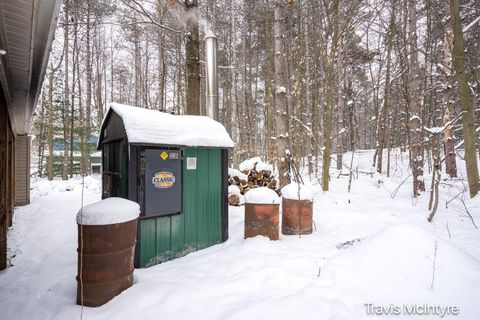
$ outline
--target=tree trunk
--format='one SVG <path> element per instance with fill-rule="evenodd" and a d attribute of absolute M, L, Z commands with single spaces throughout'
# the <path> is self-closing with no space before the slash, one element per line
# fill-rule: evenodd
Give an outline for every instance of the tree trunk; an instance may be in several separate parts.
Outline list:
<path fill-rule="evenodd" d="M 46 119 L 46 113 L 48 113 L 48 102 L 48 98 L 45 98 L 45 92 L 42 92 L 41 102 L 39 102 L 40 106 L 40 111 L 38 115 L 39 119 L 38 118 L 39 123 L 38 136 L 35 137 L 38 142 L 38 147 L 37 152 L 38 156 L 37 165 L 37 172 L 40 177 L 42 177 L 44 173 L 44 163 L 45 145 L 45 141 L 47 141 L 47 148 L 48 146 L 48 118 Z M 47 107 L 47 110 L 44 108 Z"/>
<path fill-rule="evenodd" d="M 187 93 L 186 114 L 193 115 L 201 115 L 200 106 L 200 75 L 199 56 L 200 52 L 199 37 L 199 26 L 197 17 L 190 17 L 187 22 L 187 28 L 189 33 L 187 37 L 186 46 L 187 86 Z M 196 14 L 195 11 L 198 10 L 198 0 L 191 0 L 189 1 L 185 1 L 185 5 L 187 10 L 187 16 Z"/>
<path fill-rule="evenodd" d="M 64 68 L 64 83 L 64 99 L 63 103 L 64 105 L 62 109 L 64 122 L 63 123 L 63 163 L 62 180 L 68 180 L 69 156 L 69 130 L 70 126 L 69 105 L 70 94 L 69 89 L 69 21 L 69 0 L 65 0 L 65 13 L 64 36 L 65 55 Z"/>
<path fill-rule="evenodd" d="M 53 119 L 54 121 L 53 112 L 53 90 L 54 72 L 52 69 L 49 75 L 48 99 L 48 135 L 47 139 L 48 143 L 48 161 L 47 170 L 48 180 L 51 181 L 53 180 L 53 163 L 54 155 L 53 144 L 54 126 Z"/>
<path fill-rule="evenodd" d="M 92 93 L 93 73 L 92 69 L 91 36 L 91 0 L 87 0 L 86 3 L 87 7 L 86 28 L 86 87 L 86 93 L 85 112 L 83 132 L 82 157 L 83 159 L 83 174 L 90 174 L 91 163 L 90 150 L 89 144 L 91 133 L 91 115 Z"/>
<path fill-rule="evenodd" d="M 275 77 L 276 89 L 275 93 L 276 107 L 276 111 L 277 115 L 276 119 L 277 143 L 277 166 L 279 174 L 279 182 L 280 188 L 290 183 L 289 168 L 287 156 L 289 140 L 288 129 L 288 101 L 287 92 L 288 80 L 286 76 L 287 70 L 287 65 L 285 59 L 285 45 L 284 41 L 285 37 L 285 18 L 284 14 L 286 4 L 284 0 L 275 0 L 275 7 L 275 57 L 274 61 L 275 69 Z"/>
<path fill-rule="evenodd" d="M 164 48 L 164 37 L 163 28 L 158 28 L 157 33 L 157 39 L 158 45 L 157 43 L 158 65 L 158 87 L 159 95 L 158 99 L 159 101 L 159 105 L 158 110 L 165 110 L 164 102 L 165 86 L 165 71 Z M 163 4 L 165 2 L 161 0 L 157 0 L 157 10 L 158 20 L 160 24 L 163 24 L 164 8 Z"/>
<path fill-rule="evenodd" d="M 390 101 L 389 102 L 391 88 L 390 84 L 391 70 L 391 57 L 392 41 L 394 33 L 396 2 L 397 1 L 393 0 L 392 3 L 392 10 L 390 18 L 390 23 L 388 32 L 387 37 L 387 50 L 386 73 L 383 105 L 378 122 L 377 131 L 378 135 L 377 162 L 377 172 L 382 173 L 383 155 L 383 150 L 386 146 L 387 128 L 387 120 L 388 112 Z"/>
<path fill-rule="evenodd" d="M 423 125 L 421 116 L 422 106 L 420 102 L 420 97 L 419 93 L 420 89 L 419 66 L 417 50 L 417 30 L 416 7 L 416 0 L 408 0 L 408 15 L 409 45 L 410 61 L 409 86 L 411 114 L 410 122 L 411 138 L 411 144 L 410 148 L 411 152 L 412 171 L 413 177 L 413 193 L 414 197 L 419 196 L 421 191 L 425 190 L 423 175 L 423 133 L 422 129 Z"/>
<path fill-rule="evenodd" d="M 238 165 L 238 152 L 240 147 L 239 144 L 239 134 L 238 117 L 237 92 L 237 72 L 235 68 L 237 56 L 236 55 L 236 38 L 235 9 L 235 0 L 231 0 L 230 14 L 231 14 L 230 26 L 231 38 L 230 46 L 231 48 L 231 56 L 230 63 L 231 67 L 230 72 L 230 83 L 231 115 L 231 133 L 232 139 L 235 144 L 234 150 L 232 153 L 232 160 L 234 166 Z"/>
<path fill-rule="evenodd" d="M 442 104 L 444 107 L 443 123 L 446 124 L 451 120 L 454 110 L 454 106 L 451 100 L 452 98 L 452 67 L 453 33 L 451 23 L 448 23 L 445 30 L 443 49 L 443 63 L 447 70 L 444 70 L 441 78 L 442 82 L 442 93 L 441 91 Z M 452 126 L 450 125 L 444 130 L 444 148 L 446 173 L 452 177 L 457 177 L 457 170 L 454 135 Z"/>
<path fill-rule="evenodd" d="M 78 43 L 78 19 L 79 3 L 77 2 L 74 9 L 74 31 L 73 40 L 72 63 L 72 84 L 71 93 L 70 116 L 70 121 L 69 144 L 70 144 L 69 151 L 70 151 L 69 158 L 69 172 L 70 178 L 73 178 L 74 172 L 74 148 L 75 114 L 75 95 L 76 91 L 75 91 L 77 72 L 76 74 L 78 63 L 79 58 Z M 80 99 L 80 93 L 76 96 Z"/>
<path fill-rule="evenodd" d="M 311 83 L 311 68 L 310 45 L 310 40 L 309 42 L 310 34 L 310 27 L 308 23 L 306 23 L 306 31 L 305 35 L 306 39 L 305 41 L 306 63 L 306 93 L 305 91 L 306 99 L 306 125 L 309 129 L 306 135 L 305 145 L 305 149 L 307 154 L 307 162 L 309 177 L 311 179 L 313 172 L 313 161 L 312 138 L 312 132 L 313 128 L 312 123 L 312 106 L 311 91 L 313 87 Z"/>
<path fill-rule="evenodd" d="M 345 104 L 344 87 L 342 84 L 345 76 L 344 63 L 344 56 L 345 40 L 340 41 L 340 47 L 338 50 L 338 56 L 337 69 L 335 79 L 335 89 L 336 97 L 335 97 L 337 109 L 336 115 L 337 113 L 336 151 L 337 155 L 336 164 L 336 169 L 341 171 L 343 167 L 343 155 L 345 143 L 346 131 L 345 125 L 346 121 L 344 114 Z"/>
<path fill-rule="evenodd" d="M 334 67 L 339 35 L 339 0 L 335 0 L 333 4 L 333 25 L 332 44 L 326 62 L 326 90 L 325 95 L 326 97 L 324 113 L 324 131 L 323 133 L 324 143 L 322 173 L 322 187 L 323 191 L 329 191 L 329 171 L 331 159 L 330 160 L 332 143 L 332 121 L 333 113 L 332 109 L 334 101 L 333 96 L 333 92 L 335 89 L 334 85 L 335 81 L 335 72 Z"/>
<path fill-rule="evenodd" d="M 137 24 L 135 19 L 134 23 L 133 28 L 134 54 L 134 65 L 135 81 L 134 100 L 135 106 L 139 107 L 143 106 L 141 96 L 142 98 L 141 89 L 142 88 L 141 63 L 140 32 L 139 32 Z"/>
<path fill-rule="evenodd" d="M 93 43 L 94 47 L 93 51 L 95 55 L 95 73 L 94 92 L 94 96 L 95 106 L 97 113 L 97 121 L 99 127 L 102 122 L 104 116 L 103 105 L 102 90 L 103 82 L 102 59 L 104 48 L 101 44 L 99 30 L 99 26 L 96 24 L 95 29 Z"/>
<path fill-rule="evenodd" d="M 450 12 L 452 20 L 452 26 L 454 38 L 453 47 L 453 63 L 459 90 L 460 104 L 464 113 L 462 117 L 466 166 L 470 197 L 473 198 L 478 194 L 479 188 L 479 176 L 476 155 L 476 136 L 474 124 L 474 110 L 473 99 L 470 90 L 465 71 L 465 56 L 463 35 L 459 9 L 459 0 L 450 0 Z"/>
<path fill-rule="evenodd" d="M 267 162 L 273 162 L 276 153 L 275 150 L 275 144 L 273 139 L 274 135 L 274 125 L 275 121 L 274 116 L 274 89 L 272 85 L 273 75 L 272 59 L 273 51 L 271 39 L 272 33 L 271 13 L 268 0 L 266 2 L 265 17 L 264 21 L 265 25 L 264 29 L 265 31 L 265 71 L 265 94 L 266 134 L 265 138 L 266 142 L 266 158 Z M 234 14 L 233 9 L 232 11 L 232 17 Z"/>

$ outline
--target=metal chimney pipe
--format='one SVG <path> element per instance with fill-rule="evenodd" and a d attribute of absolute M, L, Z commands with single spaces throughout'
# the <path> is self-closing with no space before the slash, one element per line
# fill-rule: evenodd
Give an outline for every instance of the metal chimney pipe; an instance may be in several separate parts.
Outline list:
<path fill-rule="evenodd" d="M 217 60 L 217 40 L 215 36 L 210 35 L 205 38 L 205 50 L 206 72 L 206 110 L 207 116 L 215 120 L 219 119 L 218 118 L 218 83 Z"/>

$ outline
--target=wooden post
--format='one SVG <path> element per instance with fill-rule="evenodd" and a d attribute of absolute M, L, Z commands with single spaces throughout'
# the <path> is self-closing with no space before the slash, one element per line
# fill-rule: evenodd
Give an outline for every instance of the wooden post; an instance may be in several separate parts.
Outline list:
<path fill-rule="evenodd" d="M 0 270 L 7 268 L 7 233 L 8 223 L 7 219 L 8 215 L 7 210 L 7 143 L 7 128 L 8 118 L 6 105 L 1 104 L 0 107 Z"/>

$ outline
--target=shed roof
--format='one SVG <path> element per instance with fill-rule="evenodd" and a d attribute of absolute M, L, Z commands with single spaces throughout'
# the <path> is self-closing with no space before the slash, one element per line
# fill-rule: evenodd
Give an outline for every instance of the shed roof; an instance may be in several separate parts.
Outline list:
<path fill-rule="evenodd" d="M 178 115 L 173 115 L 153 110 L 131 106 L 115 103 L 110 103 L 110 108 L 103 122 L 100 140 L 101 142 L 103 135 L 103 129 L 109 116 L 112 111 L 116 113 L 122 119 L 128 139 L 129 143 L 142 144 L 156 144 L 203 147 L 233 148 L 234 144 L 223 125 L 207 116 Z"/>

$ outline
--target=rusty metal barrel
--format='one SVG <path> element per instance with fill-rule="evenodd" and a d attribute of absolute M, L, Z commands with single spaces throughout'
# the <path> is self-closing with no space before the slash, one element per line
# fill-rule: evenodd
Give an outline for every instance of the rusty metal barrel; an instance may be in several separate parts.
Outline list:
<path fill-rule="evenodd" d="M 260 187 L 248 191 L 245 195 L 245 211 L 244 234 L 244 238 L 254 237 L 259 235 L 268 237 L 271 240 L 279 240 L 279 206 L 280 200 L 277 194 L 271 189 L 264 187 Z"/>
<path fill-rule="evenodd" d="M 310 191 L 306 186 L 293 183 L 282 188 L 282 234 L 287 235 L 304 235 L 312 233 L 313 215 L 313 199 Z"/>
<path fill-rule="evenodd" d="M 136 241 L 137 223 L 139 212 L 139 206 L 134 202 L 119 198 L 109 198 L 83 208 L 77 215 L 78 233 L 78 249 L 77 304 L 92 307 L 101 306 L 126 289 L 133 285 L 134 260 L 134 253 Z"/>

